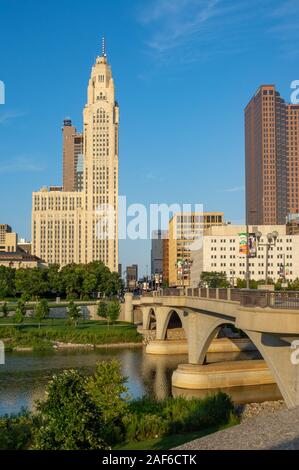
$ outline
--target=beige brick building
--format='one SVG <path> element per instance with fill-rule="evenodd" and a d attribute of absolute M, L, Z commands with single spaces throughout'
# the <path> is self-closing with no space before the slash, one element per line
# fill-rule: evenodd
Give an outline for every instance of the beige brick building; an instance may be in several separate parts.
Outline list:
<path fill-rule="evenodd" d="M 17 251 L 17 244 L 18 238 L 16 233 L 12 232 L 12 228 L 9 225 L 5 224 L 0 224 L 0 252 L 8 252 L 12 253 Z"/>
<path fill-rule="evenodd" d="M 184 286 L 185 287 L 190 285 L 190 265 L 192 252 L 191 245 L 197 239 L 201 239 L 203 235 L 203 231 L 209 227 L 215 225 L 222 225 L 224 222 L 224 214 L 221 212 L 189 213 L 181 213 L 175 214 L 169 223 L 169 236 L 168 253 L 169 275 L 168 283 L 170 287 Z"/>
<path fill-rule="evenodd" d="M 107 62 L 105 50 L 102 55 L 97 57 L 92 70 L 88 86 L 88 98 L 83 114 L 83 120 L 84 124 L 83 135 L 84 148 L 83 191 L 76 191 L 66 192 L 58 188 L 42 189 L 38 192 L 33 192 L 32 211 L 32 253 L 50 263 L 57 263 L 63 266 L 70 263 L 86 263 L 96 260 L 101 260 L 113 271 L 117 271 L 118 267 L 118 138 L 119 108 L 115 99 L 114 84 L 111 69 Z M 102 230 L 99 235 L 99 226 L 105 226 L 110 213 L 110 229 Z"/>

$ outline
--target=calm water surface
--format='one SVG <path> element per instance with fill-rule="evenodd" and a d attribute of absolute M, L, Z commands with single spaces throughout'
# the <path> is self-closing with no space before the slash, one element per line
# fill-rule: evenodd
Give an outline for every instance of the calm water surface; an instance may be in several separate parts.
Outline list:
<path fill-rule="evenodd" d="M 17 413 L 24 408 L 34 410 L 36 400 L 44 398 L 45 387 L 52 375 L 64 369 L 75 368 L 85 374 L 91 374 L 97 362 L 103 360 L 118 359 L 122 367 L 122 373 L 128 377 L 128 386 L 131 396 L 135 398 L 148 394 L 159 399 L 172 395 L 187 394 L 188 392 L 178 389 L 171 389 L 171 375 L 178 365 L 187 362 L 187 355 L 166 356 L 146 355 L 143 348 L 123 348 L 121 349 L 114 349 L 90 351 L 68 351 L 35 353 L 6 353 L 6 365 L 0 365 L 0 415 Z M 240 403 L 273 399 L 279 399 L 280 395 L 276 386 L 246 387 L 231 391 L 232 398 Z M 209 391 L 199 391 L 198 396 L 204 396 Z M 214 362 L 213 355 L 209 355 L 209 362 Z M 217 355 L 216 361 L 224 359 Z M 233 357 L 226 357 L 232 361 Z"/>

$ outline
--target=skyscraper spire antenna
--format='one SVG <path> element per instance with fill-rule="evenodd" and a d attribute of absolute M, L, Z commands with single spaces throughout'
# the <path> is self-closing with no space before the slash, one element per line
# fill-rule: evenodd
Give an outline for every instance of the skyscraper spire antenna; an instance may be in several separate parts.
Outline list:
<path fill-rule="evenodd" d="M 102 38 L 102 56 L 105 57 L 106 57 L 106 43 L 104 35 Z"/>

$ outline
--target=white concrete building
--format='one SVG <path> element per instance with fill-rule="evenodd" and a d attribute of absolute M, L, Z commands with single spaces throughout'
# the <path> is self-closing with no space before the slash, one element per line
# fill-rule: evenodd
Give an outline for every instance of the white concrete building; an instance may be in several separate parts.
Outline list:
<path fill-rule="evenodd" d="M 190 283 L 191 287 L 197 287 L 199 282 L 202 271 L 209 272 L 215 271 L 225 273 L 229 282 L 235 283 L 238 278 L 242 279 L 246 279 L 246 255 L 240 253 L 240 234 L 246 233 L 246 225 L 223 225 L 221 226 L 212 226 L 204 232 L 202 249 L 192 253 L 193 264 L 191 269 L 190 278 Z M 299 277 L 299 235 L 287 235 L 285 225 L 275 225 L 267 226 L 263 226 L 249 226 L 249 233 L 254 233 L 261 232 L 262 236 L 260 240 L 260 245 L 257 244 L 257 250 L 256 257 L 249 260 L 250 266 L 250 278 L 256 280 L 265 280 L 266 274 L 266 256 L 267 248 L 263 246 L 266 242 L 268 233 L 279 232 L 275 246 L 270 246 L 268 254 L 268 277 L 276 281 L 282 278 L 281 273 L 284 272 L 286 281 L 292 281 Z"/>

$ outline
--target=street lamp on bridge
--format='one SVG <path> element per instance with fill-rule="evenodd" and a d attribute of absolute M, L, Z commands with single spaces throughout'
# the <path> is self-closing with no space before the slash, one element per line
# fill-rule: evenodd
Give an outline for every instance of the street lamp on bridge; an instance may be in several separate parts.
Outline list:
<path fill-rule="evenodd" d="M 257 246 L 260 247 L 265 247 L 266 249 L 265 262 L 265 278 L 266 284 L 268 284 L 268 280 L 269 260 L 269 250 L 271 246 L 276 246 L 277 239 L 279 235 L 280 234 L 276 231 L 271 232 L 266 235 L 266 243 L 262 243 L 260 242 L 262 235 L 262 233 L 258 231 L 257 233 L 256 231 Z"/>

